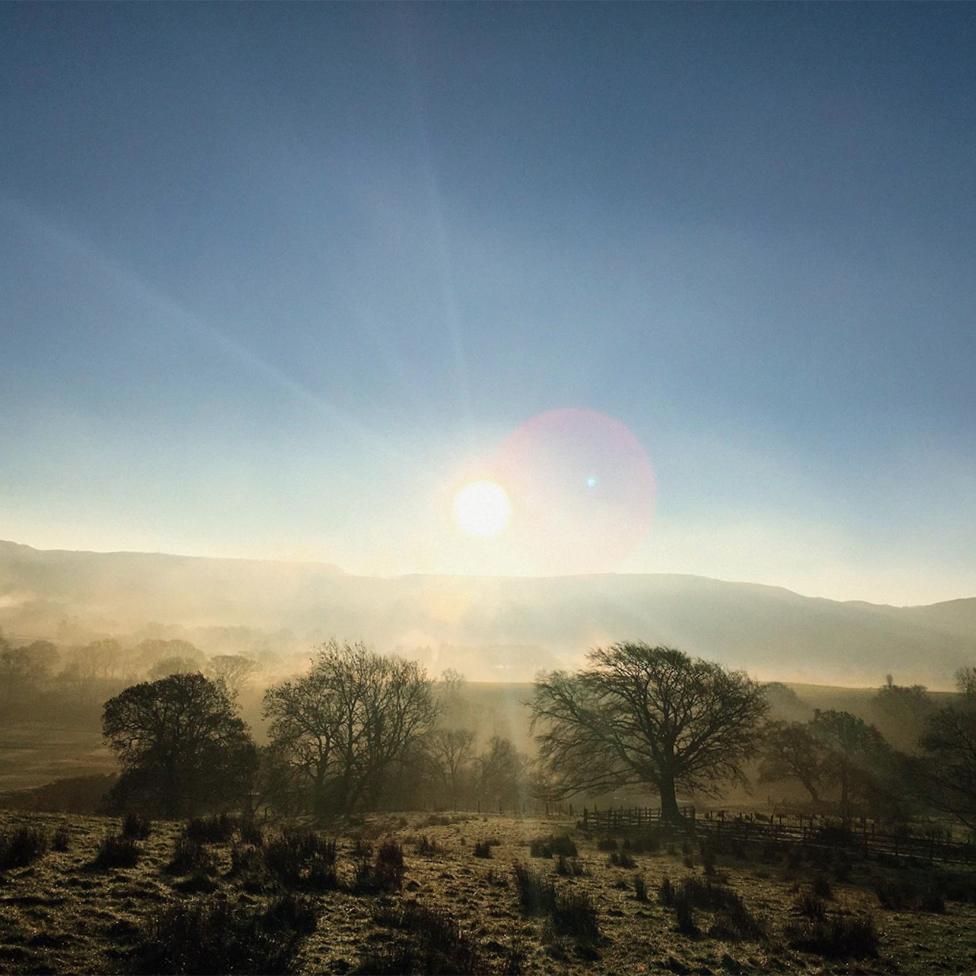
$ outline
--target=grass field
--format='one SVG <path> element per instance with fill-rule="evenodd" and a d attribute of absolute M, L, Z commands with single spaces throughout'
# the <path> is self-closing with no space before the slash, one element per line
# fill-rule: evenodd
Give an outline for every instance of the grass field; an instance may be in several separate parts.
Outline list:
<path fill-rule="evenodd" d="M 976 971 L 976 907 L 970 900 L 892 910 L 883 908 L 876 890 L 880 884 L 895 891 L 908 877 L 904 869 L 876 864 L 809 865 L 775 853 L 745 852 L 713 859 L 678 843 L 647 853 L 611 851 L 606 838 L 586 836 L 567 823 L 469 815 L 435 816 L 408 814 L 401 817 L 369 818 L 355 833 L 375 840 L 392 837 L 402 845 L 406 866 L 400 890 L 386 895 L 356 893 L 353 834 L 338 836 L 338 876 L 330 890 L 301 889 L 319 915 L 312 931 L 304 935 L 290 968 L 302 973 L 370 971 L 370 958 L 389 961 L 391 948 L 404 938 L 404 906 L 420 905 L 445 912 L 451 939 L 463 939 L 484 973 L 723 973 L 971 973 Z M 132 972 L 133 951 L 145 938 L 146 927 L 173 902 L 223 898 L 254 912 L 289 886 L 262 873 L 232 871 L 243 850 L 239 837 L 205 846 L 205 868 L 168 870 L 183 823 L 155 823 L 148 838 L 136 842 L 139 863 L 132 867 L 100 868 L 93 863 L 104 836 L 119 829 L 118 819 L 0 812 L 0 831 L 9 838 L 19 825 L 41 826 L 51 835 L 61 826 L 63 851 L 49 850 L 31 863 L 0 871 L 0 973 Z M 795 948 L 795 927 L 819 904 L 829 922 L 872 918 L 878 936 L 877 953 L 832 958 Z M 560 896 L 576 896 L 568 924 L 553 911 L 526 914 L 513 868 L 524 864 Z M 696 905 L 688 918 L 658 896 L 665 878 L 679 891 L 684 878 L 695 878 L 703 893 L 733 892 L 729 907 Z M 577 847 L 577 856 L 532 856 L 531 840 L 566 833 Z M 598 933 L 586 932 L 588 906 L 593 906 Z M 640 900 L 634 886 L 639 877 L 647 887 L 647 901 Z M 825 898 L 813 897 L 814 884 Z"/>
<path fill-rule="evenodd" d="M 114 758 L 106 746 L 99 729 L 60 728 L 47 724 L 20 723 L 0 727 L 0 794 L 16 790 L 33 788 L 61 778 L 114 772 L 116 766 Z"/>

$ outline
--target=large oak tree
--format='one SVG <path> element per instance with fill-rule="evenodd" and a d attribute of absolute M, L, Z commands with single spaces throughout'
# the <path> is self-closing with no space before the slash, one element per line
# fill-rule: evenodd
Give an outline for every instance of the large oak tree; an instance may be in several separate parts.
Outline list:
<path fill-rule="evenodd" d="M 103 733 L 122 765 L 122 773 L 109 799 L 116 808 L 137 807 L 165 817 L 188 816 L 207 809 L 225 810 L 243 804 L 251 788 L 257 764 L 257 753 L 249 732 L 223 689 L 198 673 L 185 673 L 131 686 L 104 704 Z"/>
<path fill-rule="evenodd" d="M 542 759 L 548 764 L 553 776 L 553 788 L 564 795 L 610 790 L 636 784 L 651 785 L 659 794 L 663 818 L 680 820 L 676 790 L 712 791 L 718 781 L 741 778 L 741 764 L 757 750 L 757 730 L 768 708 L 762 685 L 746 675 L 667 647 L 652 647 L 642 643 L 621 643 L 589 652 L 586 667 L 574 674 L 558 671 L 539 677 L 531 707 Z"/>

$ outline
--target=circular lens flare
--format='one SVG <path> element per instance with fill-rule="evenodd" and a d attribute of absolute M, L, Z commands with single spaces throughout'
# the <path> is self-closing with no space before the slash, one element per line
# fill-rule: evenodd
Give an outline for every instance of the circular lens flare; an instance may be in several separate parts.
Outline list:
<path fill-rule="evenodd" d="M 511 504 L 507 493 L 496 481 L 480 480 L 468 484 L 458 491 L 453 500 L 453 515 L 457 527 L 466 534 L 483 537 L 489 537 L 497 535 L 505 529 L 511 515 Z"/>

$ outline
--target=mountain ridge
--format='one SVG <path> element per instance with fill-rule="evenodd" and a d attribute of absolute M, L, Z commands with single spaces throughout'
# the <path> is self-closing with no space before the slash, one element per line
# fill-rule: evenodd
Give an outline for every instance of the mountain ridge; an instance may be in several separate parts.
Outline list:
<path fill-rule="evenodd" d="M 955 669 L 976 660 L 976 597 L 905 607 L 812 597 L 772 584 L 721 580 L 689 574 L 602 574 L 538 577 L 484 577 L 417 574 L 392 577 L 357 576 L 326 563 L 216 558 L 158 553 L 110 553 L 36 549 L 25 544 L 0 541 L 0 626 L 11 633 L 54 637 L 54 631 L 83 634 L 132 633 L 155 623 L 192 628 L 253 628 L 266 632 L 290 631 L 298 642 L 332 636 L 363 639 L 383 649 L 424 649 L 435 662 L 443 657 L 437 648 L 453 648 L 483 678 L 482 659 L 492 662 L 487 677 L 503 673 L 511 680 L 530 677 L 539 669 L 578 663 L 587 647 L 618 640 L 640 639 L 674 646 L 776 679 L 879 684 L 889 672 L 899 681 L 950 687 Z"/>

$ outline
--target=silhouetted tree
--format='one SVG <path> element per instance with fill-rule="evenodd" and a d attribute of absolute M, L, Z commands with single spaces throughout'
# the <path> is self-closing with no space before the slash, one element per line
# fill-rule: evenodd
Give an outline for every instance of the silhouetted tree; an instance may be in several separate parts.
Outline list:
<path fill-rule="evenodd" d="M 871 702 L 871 715 L 880 731 L 891 744 L 904 751 L 916 752 L 928 718 L 934 710 L 934 705 L 925 687 L 920 685 L 902 686 L 895 684 L 891 675 L 887 675 L 885 683 L 877 692 Z"/>
<path fill-rule="evenodd" d="M 553 773 L 555 787 L 563 796 L 585 791 L 611 790 L 630 784 L 652 785 L 660 794 L 662 815 L 669 820 L 681 820 L 676 797 L 677 788 L 711 791 L 719 780 L 742 779 L 741 763 L 757 751 L 757 728 L 769 709 L 762 685 L 741 672 L 728 671 L 719 664 L 691 658 L 678 650 L 639 643 L 622 643 L 588 653 L 588 666 L 574 675 L 556 671 L 536 681 L 532 712 L 541 754 Z"/>
<path fill-rule="evenodd" d="M 323 646 L 307 674 L 272 686 L 265 694 L 264 713 L 270 721 L 269 734 L 273 748 L 305 779 L 315 811 L 349 813 L 358 806 L 374 806 L 381 800 L 389 770 L 410 756 L 418 740 L 432 730 L 437 712 L 430 679 L 417 663 L 376 654 L 360 643 L 341 645 L 334 641 Z"/>
<path fill-rule="evenodd" d="M 813 732 L 809 724 L 777 722 L 769 724 L 763 737 L 759 775 L 762 782 L 774 782 L 793 779 L 803 785 L 814 802 L 820 802 L 819 791 L 824 783 L 826 751 L 824 743 Z"/>
<path fill-rule="evenodd" d="M 119 759 L 123 771 L 110 796 L 110 804 L 116 808 L 135 806 L 165 817 L 188 816 L 206 809 L 226 809 L 240 804 L 250 790 L 257 763 L 257 751 L 244 722 L 235 713 L 234 706 L 223 690 L 200 674 L 177 674 L 155 681 L 134 685 L 105 703 L 103 714 L 103 733 Z"/>
<path fill-rule="evenodd" d="M 508 738 L 493 736 L 490 740 L 487 748 L 476 760 L 479 796 L 483 807 L 497 808 L 499 812 L 507 809 L 518 810 L 527 794 L 528 786 L 525 777 L 529 764 L 528 757 L 518 751 Z"/>
<path fill-rule="evenodd" d="M 150 679 L 157 679 L 179 674 L 202 673 L 200 663 L 194 658 L 188 658 L 176 656 L 160 659 L 150 669 L 148 675 Z"/>
<path fill-rule="evenodd" d="M 206 675 L 216 683 L 224 688 L 229 697 L 236 700 L 242 690 L 247 684 L 257 670 L 257 663 L 250 658 L 239 655 L 231 655 L 216 655 L 210 658 L 206 668 Z"/>
<path fill-rule="evenodd" d="M 970 667 L 957 672 L 957 682 L 960 692 L 960 699 L 935 711 L 928 718 L 921 740 L 925 758 L 915 765 L 916 776 L 924 786 L 925 798 L 933 807 L 952 816 L 972 830 L 976 830 L 976 671 Z"/>
<path fill-rule="evenodd" d="M 475 739 L 475 733 L 469 729 L 436 729 L 429 737 L 428 752 L 436 774 L 441 783 L 449 792 L 452 808 L 457 809 L 458 797 L 464 773 L 472 758 Z"/>
<path fill-rule="evenodd" d="M 825 750 L 822 768 L 824 775 L 840 786 L 840 812 L 846 821 L 851 817 L 853 799 L 867 796 L 882 790 L 884 776 L 891 770 L 894 756 L 891 749 L 878 730 L 861 719 L 845 711 L 818 710 L 810 724 L 810 730 Z"/>

